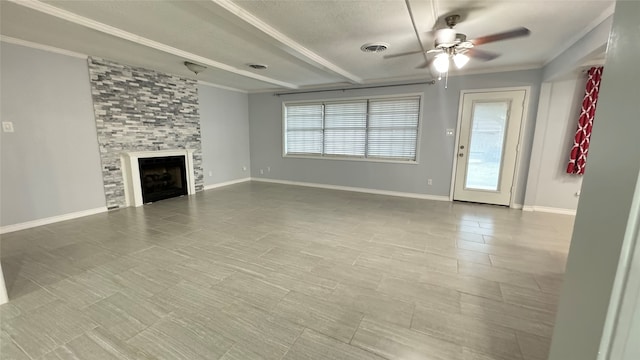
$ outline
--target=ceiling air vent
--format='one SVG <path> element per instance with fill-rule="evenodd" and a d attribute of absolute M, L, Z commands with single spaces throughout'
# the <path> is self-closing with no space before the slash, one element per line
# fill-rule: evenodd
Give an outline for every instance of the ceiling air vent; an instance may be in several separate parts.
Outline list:
<path fill-rule="evenodd" d="M 364 52 L 371 53 L 377 53 L 382 52 L 388 49 L 389 45 L 390 44 L 379 42 L 381 43 L 369 43 L 362 45 L 360 49 Z"/>
<path fill-rule="evenodd" d="M 267 69 L 267 65 L 261 64 L 248 64 L 248 66 L 254 69 L 259 70 L 263 70 Z"/>

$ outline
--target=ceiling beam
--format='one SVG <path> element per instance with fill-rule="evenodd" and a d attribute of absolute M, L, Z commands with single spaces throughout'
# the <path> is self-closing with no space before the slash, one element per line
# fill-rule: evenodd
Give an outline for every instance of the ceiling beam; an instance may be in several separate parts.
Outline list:
<path fill-rule="evenodd" d="M 283 50 L 297 58 L 315 67 L 339 76 L 355 84 L 362 84 L 363 80 L 359 77 L 343 69 L 312 51 L 269 25 L 241 7 L 237 5 L 230 0 L 210 0 L 213 2 L 228 11 L 239 19 L 265 34 Z"/>
<path fill-rule="evenodd" d="M 85 17 L 53 6 L 36 0 L 8 0 L 14 3 L 91 29 L 145 46 L 186 59 L 187 60 L 205 65 L 239 75 L 290 89 L 296 89 L 300 87 L 291 83 L 281 81 L 244 70 L 192 53 L 158 42 Z"/>

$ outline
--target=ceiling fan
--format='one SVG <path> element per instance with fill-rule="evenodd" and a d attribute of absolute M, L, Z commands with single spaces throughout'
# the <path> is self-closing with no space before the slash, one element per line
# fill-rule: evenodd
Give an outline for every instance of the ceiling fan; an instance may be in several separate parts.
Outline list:
<path fill-rule="evenodd" d="M 414 54 L 425 53 L 434 55 L 417 68 L 425 68 L 433 64 L 436 69 L 439 73 L 448 73 L 451 58 L 458 69 L 464 67 L 471 57 L 485 61 L 489 61 L 497 58 L 500 54 L 477 49 L 476 46 L 499 41 L 527 36 L 530 34 L 530 30 L 524 27 L 520 27 L 507 31 L 479 37 L 468 41 L 466 34 L 458 33 L 454 28 L 461 19 L 460 15 L 454 14 L 445 17 L 445 21 L 447 28 L 440 29 L 435 31 L 435 37 L 434 48 L 429 50 L 422 50 L 388 55 L 383 58 L 392 58 Z"/>

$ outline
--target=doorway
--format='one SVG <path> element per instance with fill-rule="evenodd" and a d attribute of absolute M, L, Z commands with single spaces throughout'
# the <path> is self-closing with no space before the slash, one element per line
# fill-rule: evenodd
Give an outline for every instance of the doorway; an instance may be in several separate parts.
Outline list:
<path fill-rule="evenodd" d="M 511 204 L 521 130 L 526 94 L 526 89 L 517 90 L 476 92 L 462 93 L 459 136 L 456 155 L 457 159 L 454 172 L 453 200 L 474 202 L 507 206 Z"/>

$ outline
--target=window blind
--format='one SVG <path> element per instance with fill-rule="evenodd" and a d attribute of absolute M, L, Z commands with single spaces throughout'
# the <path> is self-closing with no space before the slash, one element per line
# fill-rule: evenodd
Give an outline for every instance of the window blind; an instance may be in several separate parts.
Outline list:
<path fill-rule="evenodd" d="M 359 102 L 339 103 L 329 103 L 325 104 L 324 133 L 324 155 L 334 155 L 355 156 L 364 157 L 365 153 L 367 121 L 367 101 L 357 101 Z"/>
<path fill-rule="evenodd" d="M 368 157 L 415 160 L 416 156 L 416 147 L 418 131 L 419 113 L 420 107 L 419 98 L 414 98 L 385 100 L 372 100 L 369 104 Z"/>
<path fill-rule="evenodd" d="M 302 104 L 300 105 L 290 105 L 286 106 L 286 128 L 285 141 L 287 154 L 310 154 L 321 155 L 323 152 L 323 104 Z"/>
<path fill-rule="evenodd" d="M 389 98 L 363 99 L 348 101 L 323 102 L 300 104 L 285 104 L 285 154 L 334 157 L 352 157 L 409 161 L 415 161 L 420 113 L 420 96 L 402 98 Z"/>

